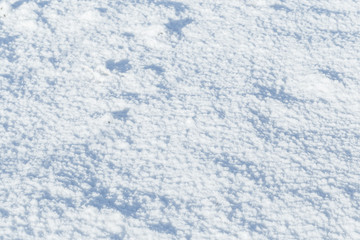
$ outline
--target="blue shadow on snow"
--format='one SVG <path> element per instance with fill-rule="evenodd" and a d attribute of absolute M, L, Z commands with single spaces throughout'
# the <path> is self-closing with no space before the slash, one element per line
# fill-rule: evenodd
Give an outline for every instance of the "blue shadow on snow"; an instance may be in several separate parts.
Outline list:
<path fill-rule="evenodd" d="M 170 33 L 178 35 L 178 37 L 182 37 L 183 36 L 182 29 L 188 25 L 193 22 L 193 20 L 189 18 L 185 18 L 187 19 L 183 19 L 177 20 L 169 19 L 169 21 L 166 25 L 165 23 L 166 28 L 170 31 Z"/>
<path fill-rule="evenodd" d="M 114 118 L 120 120 L 126 121 L 128 118 L 128 113 L 130 109 L 129 108 L 125 108 L 125 109 L 118 111 L 112 112 L 113 119 Z"/>
<path fill-rule="evenodd" d="M 330 69 L 319 69 L 319 73 L 320 72 L 330 79 L 334 81 L 343 82 L 343 78 L 341 77 L 341 73 L 338 72 Z"/>
<path fill-rule="evenodd" d="M 173 8 L 175 10 L 175 14 L 178 15 L 181 13 L 185 12 L 188 8 L 188 6 L 182 3 L 173 1 L 162 1 L 154 3 L 159 6 L 160 5 L 164 6 L 168 8 Z"/>
<path fill-rule="evenodd" d="M 145 69 L 149 69 L 155 71 L 157 75 L 160 75 L 166 71 L 161 67 L 153 64 L 149 65 L 148 65 L 143 68 Z"/>
<path fill-rule="evenodd" d="M 128 71 L 133 68 L 132 67 L 131 64 L 130 64 L 128 59 L 124 59 L 117 62 L 113 61 L 115 60 L 110 60 L 106 61 L 106 68 L 110 70 L 111 71 L 115 70 L 119 72 L 124 73 Z"/>
<path fill-rule="evenodd" d="M 280 11 L 286 11 L 287 13 L 292 11 L 291 9 L 283 5 L 278 4 L 274 4 L 274 5 L 269 6 L 275 10 Z"/>

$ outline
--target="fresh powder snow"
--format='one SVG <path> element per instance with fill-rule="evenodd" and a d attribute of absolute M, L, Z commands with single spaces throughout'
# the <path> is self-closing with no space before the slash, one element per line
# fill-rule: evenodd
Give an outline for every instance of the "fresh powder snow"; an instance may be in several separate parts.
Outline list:
<path fill-rule="evenodd" d="M 78 239 L 256 239 L 360 239 L 360 2 L 356 0 L 142 0 L 0 0 L 0 239 Z"/>

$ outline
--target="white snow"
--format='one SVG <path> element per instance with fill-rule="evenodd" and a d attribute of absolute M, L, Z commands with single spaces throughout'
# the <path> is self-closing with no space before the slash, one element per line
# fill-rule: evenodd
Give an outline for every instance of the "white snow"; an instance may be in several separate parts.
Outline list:
<path fill-rule="evenodd" d="M 0 0 L 0 239 L 360 239 L 360 225 L 360 3 L 353 0 L 311 0 L 301 1 L 279 0 L 264 1 L 142 0 L 112 1 L 76 0 L 59 1 L 21 0 Z"/>

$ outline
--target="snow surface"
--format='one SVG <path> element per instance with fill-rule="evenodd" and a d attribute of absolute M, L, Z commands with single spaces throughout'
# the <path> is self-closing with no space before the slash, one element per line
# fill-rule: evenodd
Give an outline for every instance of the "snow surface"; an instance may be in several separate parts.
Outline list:
<path fill-rule="evenodd" d="M 356 0 L 173 0 L 112 0 L 106 1 L 84 0 L 0 0 L 0 239 L 360 239 L 360 2 Z"/>

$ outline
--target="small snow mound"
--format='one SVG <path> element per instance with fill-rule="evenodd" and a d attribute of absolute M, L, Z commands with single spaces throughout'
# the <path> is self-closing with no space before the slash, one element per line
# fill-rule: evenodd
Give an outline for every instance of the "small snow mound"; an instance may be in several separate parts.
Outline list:
<path fill-rule="evenodd" d="M 290 88 L 292 92 L 295 96 L 299 98 L 312 99 L 314 100 L 320 98 L 325 99 L 328 101 L 334 100 L 334 98 L 338 95 L 340 90 L 344 87 L 342 87 L 341 83 L 333 81 L 330 79 L 320 74 L 310 74 L 299 77 L 296 81 L 290 82 Z"/>

